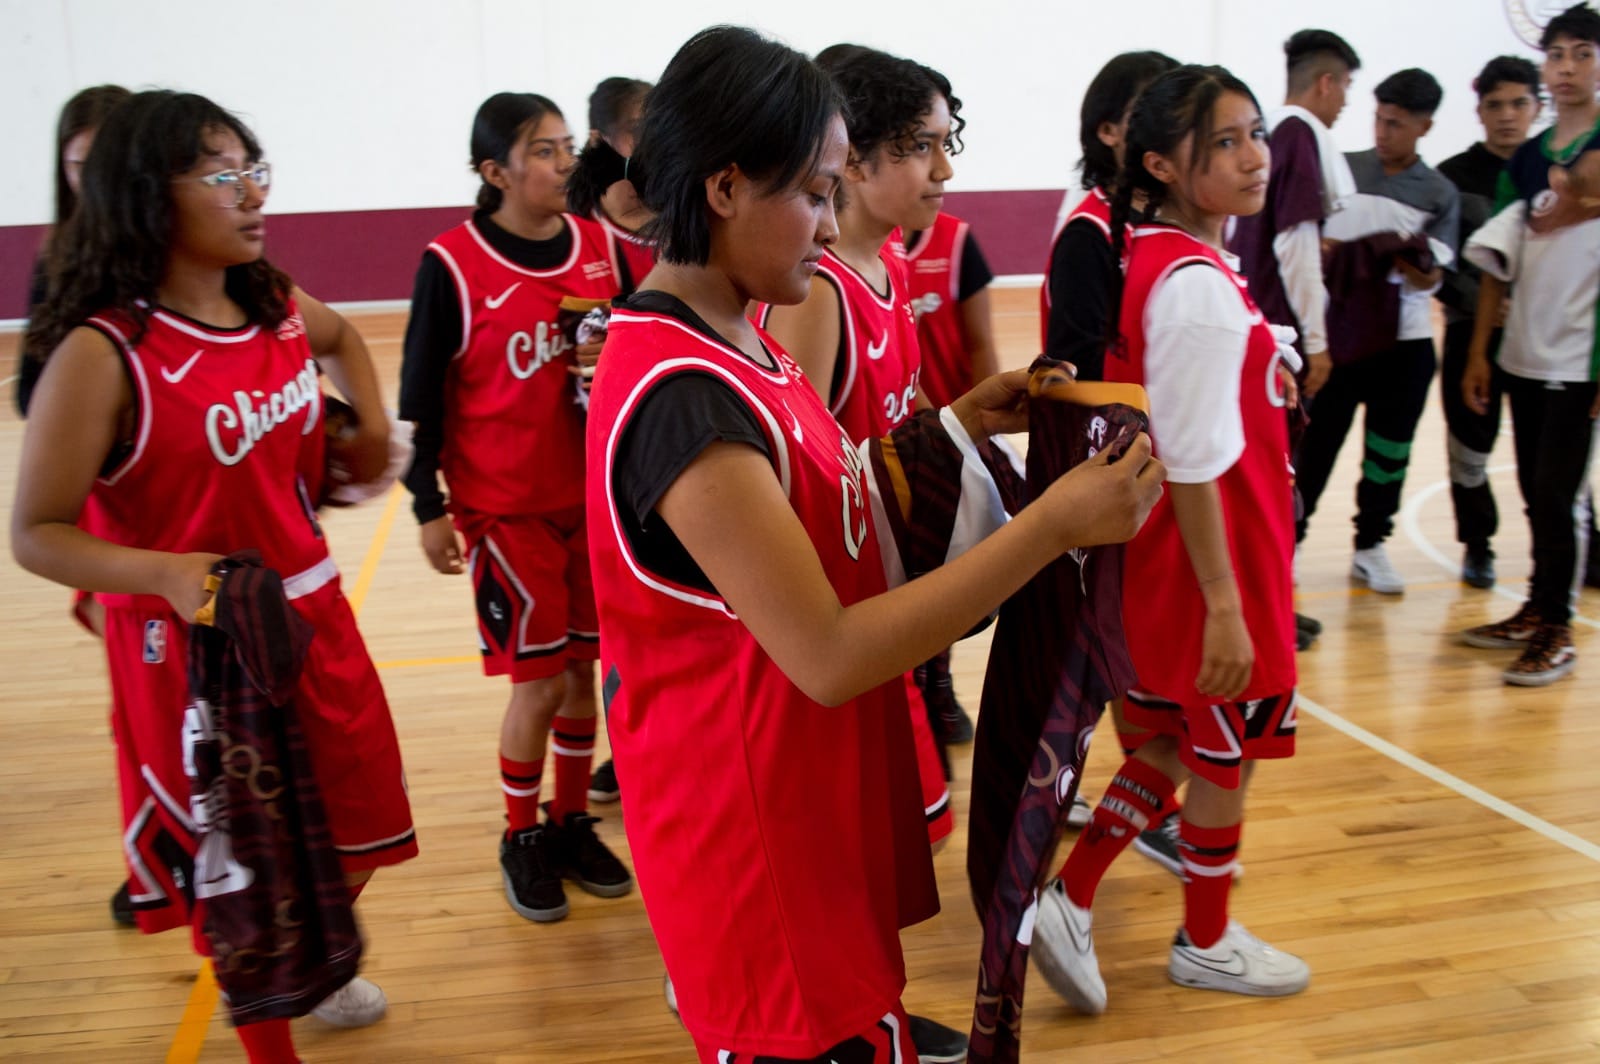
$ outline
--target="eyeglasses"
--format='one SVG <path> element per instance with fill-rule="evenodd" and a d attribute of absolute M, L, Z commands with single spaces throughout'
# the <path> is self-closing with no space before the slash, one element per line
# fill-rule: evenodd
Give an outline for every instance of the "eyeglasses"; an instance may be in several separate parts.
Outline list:
<path fill-rule="evenodd" d="M 235 207 L 243 204 L 247 194 L 246 179 L 263 193 L 269 191 L 271 183 L 271 165 L 263 161 L 255 163 L 245 170 L 232 169 L 219 171 L 199 177 L 179 180 L 192 180 L 212 189 L 221 206 Z"/>

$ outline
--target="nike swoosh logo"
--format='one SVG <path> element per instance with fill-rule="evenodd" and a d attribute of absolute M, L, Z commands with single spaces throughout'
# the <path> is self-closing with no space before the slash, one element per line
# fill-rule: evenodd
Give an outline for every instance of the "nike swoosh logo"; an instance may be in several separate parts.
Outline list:
<path fill-rule="evenodd" d="M 485 299 L 485 304 L 488 309 L 493 310 L 497 309 L 505 303 L 505 302 L 520 285 L 523 282 L 516 282 L 496 297 L 489 297 Z"/>
<path fill-rule="evenodd" d="M 867 357 L 871 360 L 875 361 L 880 360 L 884 357 L 887 345 L 887 331 L 875 346 L 869 342 L 866 351 Z"/>
<path fill-rule="evenodd" d="M 175 371 L 170 371 L 165 367 L 161 367 L 161 375 L 169 383 L 174 385 L 181 382 L 196 362 L 204 353 L 204 349 L 198 349 Z"/>
<path fill-rule="evenodd" d="M 1238 977 L 1245 975 L 1247 968 L 1245 960 L 1240 952 L 1234 950 L 1227 964 L 1218 964 L 1204 958 L 1191 953 L 1186 959 L 1191 963 L 1203 968 L 1222 974 Z"/>

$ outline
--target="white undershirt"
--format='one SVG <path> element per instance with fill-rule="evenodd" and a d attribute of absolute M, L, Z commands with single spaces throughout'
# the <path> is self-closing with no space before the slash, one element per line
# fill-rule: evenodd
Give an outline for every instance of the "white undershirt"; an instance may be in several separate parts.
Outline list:
<path fill-rule="evenodd" d="M 1146 388 L 1151 406 L 1152 435 L 1170 481 L 1177 483 L 1203 483 L 1217 479 L 1237 462 L 1245 450 L 1245 435 L 1238 394 L 1252 322 L 1235 282 L 1219 270 L 1207 265 L 1193 265 L 1178 269 L 1153 291 L 1144 311 Z"/>

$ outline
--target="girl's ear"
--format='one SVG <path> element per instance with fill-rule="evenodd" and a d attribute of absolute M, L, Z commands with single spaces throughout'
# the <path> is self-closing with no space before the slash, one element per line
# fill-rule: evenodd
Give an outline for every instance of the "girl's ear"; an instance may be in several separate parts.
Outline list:
<path fill-rule="evenodd" d="M 1167 185 L 1173 185 L 1177 182 L 1179 177 L 1177 169 L 1169 158 L 1154 151 L 1146 151 L 1141 161 L 1145 169 L 1160 182 Z"/>
<path fill-rule="evenodd" d="M 1101 123 L 1096 131 L 1098 139 L 1107 147 L 1115 151 L 1123 142 L 1123 133 L 1121 123 L 1107 121 Z"/>
<path fill-rule="evenodd" d="M 712 174 L 705 179 L 705 186 L 708 207 L 715 216 L 722 218 L 732 217 L 736 212 L 736 190 L 739 183 L 746 179 L 736 164 L 731 164 L 723 169 Z"/>
<path fill-rule="evenodd" d="M 852 145 L 848 151 L 844 174 L 845 182 L 854 182 L 859 183 L 867 180 L 868 175 L 865 162 Z"/>
<path fill-rule="evenodd" d="M 483 181 L 503 191 L 507 190 L 511 184 L 503 168 L 496 160 L 488 159 L 481 162 L 478 167 L 478 172 Z"/>

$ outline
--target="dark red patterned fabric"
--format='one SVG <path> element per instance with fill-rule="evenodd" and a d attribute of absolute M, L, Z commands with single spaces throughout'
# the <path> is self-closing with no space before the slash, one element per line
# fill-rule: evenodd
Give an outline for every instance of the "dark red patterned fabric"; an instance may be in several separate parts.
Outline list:
<path fill-rule="evenodd" d="M 189 639 L 190 704 L 186 713 L 184 742 L 190 765 L 196 838 L 193 886 L 218 985 L 226 992 L 235 1025 L 302 1016 L 356 975 L 362 948 L 338 854 L 335 850 L 292 697 L 313 631 L 288 603 L 279 574 L 264 567 L 256 552 L 239 552 L 218 563 L 212 572 L 222 579 L 215 598 L 213 624 L 194 624 Z"/>
<path fill-rule="evenodd" d="M 1002 606 L 985 680 L 973 759 L 967 871 L 984 936 L 968 1060 L 975 1062 L 1016 1062 L 1020 1052 L 1020 1026 L 1028 947 L 1018 939 L 1052 859 L 1075 794 L 1090 737 L 1106 702 L 1123 694 L 1135 679 L 1122 630 L 1122 546 L 1072 552 L 1049 565 Z M 1068 470 L 1104 448 L 1124 449 L 1148 424 L 1142 387 L 1073 381 L 1061 363 L 1042 358 L 1034 363 L 1030 384 L 1027 489 L 1030 501 Z"/>

